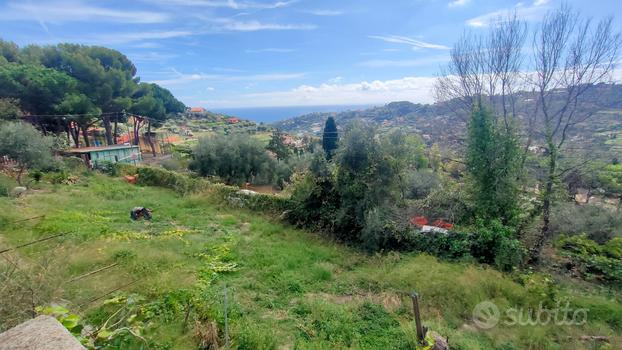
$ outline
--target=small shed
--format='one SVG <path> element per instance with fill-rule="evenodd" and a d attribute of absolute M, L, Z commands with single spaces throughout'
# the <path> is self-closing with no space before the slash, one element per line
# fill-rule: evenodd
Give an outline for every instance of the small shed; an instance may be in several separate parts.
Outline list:
<path fill-rule="evenodd" d="M 114 145 L 110 146 L 94 147 L 74 148 L 70 149 L 65 152 L 67 154 L 79 157 L 84 160 L 88 167 L 97 166 L 97 162 L 127 163 L 132 164 L 136 164 L 142 161 L 142 155 L 139 146 L 133 145 Z"/>

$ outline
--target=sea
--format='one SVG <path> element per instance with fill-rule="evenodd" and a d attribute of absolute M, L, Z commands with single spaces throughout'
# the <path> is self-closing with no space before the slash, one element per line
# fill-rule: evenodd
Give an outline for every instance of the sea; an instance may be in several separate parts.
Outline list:
<path fill-rule="evenodd" d="M 341 112 L 351 110 L 359 110 L 372 107 L 374 105 L 326 105 L 322 106 L 298 106 L 276 107 L 220 108 L 207 108 L 211 111 L 224 114 L 238 117 L 242 119 L 252 120 L 257 123 L 271 124 L 272 123 L 288 119 L 315 112 Z"/>

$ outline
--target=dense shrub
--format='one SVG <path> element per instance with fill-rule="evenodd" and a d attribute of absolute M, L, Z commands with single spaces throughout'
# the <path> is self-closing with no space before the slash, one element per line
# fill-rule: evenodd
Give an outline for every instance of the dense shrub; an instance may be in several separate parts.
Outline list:
<path fill-rule="evenodd" d="M 62 184 L 72 184 L 77 182 L 78 178 L 65 169 L 60 169 L 62 170 L 48 172 L 43 174 L 43 180 L 55 185 Z"/>
<path fill-rule="evenodd" d="M 334 178 L 332 172 L 323 152 L 318 152 L 312 160 L 308 172 L 295 184 L 291 199 L 292 204 L 288 216 L 289 221 L 298 226 L 328 232 L 332 232 L 333 228 L 334 216 L 339 204 L 338 202 L 339 198 L 334 186 Z"/>
<path fill-rule="evenodd" d="M 526 255 L 526 250 L 520 242 L 514 238 L 510 229 L 497 223 L 493 224 L 487 227 L 480 227 L 477 232 L 467 233 L 451 231 L 447 233 L 415 233 L 411 239 L 411 245 L 414 250 L 428 253 L 442 258 L 453 259 L 473 259 L 478 262 L 492 265 L 503 271 L 510 271 L 521 266 Z"/>
<path fill-rule="evenodd" d="M 622 236 L 622 213 L 618 210 L 610 210 L 594 205 L 577 205 L 573 203 L 560 203 L 553 208 L 551 219 L 551 231 L 555 234 L 567 234 L 572 235 L 586 233 L 590 239 L 603 243 L 615 236 Z"/>
<path fill-rule="evenodd" d="M 236 135 L 232 136 L 225 136 L 205 137 L 200 139 L 198 144 L 193 151 L 193 158 L 190 164 L 190 169 L 202 176 L 217 176 L 223 179 L 227 184 L 242 184 L 246 182 L 257 183 L 271 183 L 275 167 L 276 160 L 271 158 L 261 142 L 246 135 Z"/>
<path fill-rule="evenodd" d="M 175 157 L 170 157 L 172 158 L 165 159 L 160 162 L 161 167 L 167 170 L 172 171 L 178 171 L 182 170 L 185 166 L 183 161 Z"/>
<path fill-rule="evenodd" d="M 110 161 L 99 161 L 95 164 L 94 169 L 99 171 L 109 176 L 118 176 L 119 174 L 119 170 L 115 163 Z"/>
<path fill-rule="evenodd" d="M 266 213 L 279 215 L 291 208 L 291 202 L 288 198 L 276 195 L 256 193 L 251 194 L 240 191 L 239 188 L 222 184 L 211 184 L 207 190 L 208 193 L 214 196 L 220 201 L 232 206 L 249 209 Z"/>
<path fill-rule="evenodd" d="M 451 231 L 446 234 L 433 232 L 427 233 L 421 233 L 417 232 L 413 236 L 411 245 L 414 250 L 428 253 L 435 256 L 447 259 L 471 259 L 471 235 L 466 233 Z"/>
<path fill-rule="evenodd" d="M 440 186 L 432 190 L 428 196 L 423 199 L 410 201 L 411 211 L 420 215 L 428 217 L 443 218 L 448 221 L 454 223 L 472 224 L 473 212 L 472 204 L 469 200 L 468 195 L 463 186 L 450 180 L 445 179 Z"/>
<path fill-rule="evenodd" d="M 17 182 L 1 174 L 0 175 L 0 197 L 8 197 L 10 194 L 13 188 L 17 187 Z"/>
<path fill-rule="evenodd" d="M 63 157 L 62 160 L 62 168 L 66 169 L 73 172 L 80 172 L 86 170 L 86 165 L 83 159 L 76 157 L 71 156 L 73 157 Z"/>
<path fill-rule="evenodd" d="M 563 236 L 558 240 L 557 245 L 563 255 L 571 259 L 572 264 L 578 268 L 585 278 L 592 279 L 602 280 L 622 287 L 622 238 L 617 237 L 606 243 L 601 245 L 584 235 L 576 235 L 574 236 Z"/>
<path fill-rule="evenodd" d="M 138 183 L 142 185 L 157 186 L 168 188 L 183 194 L 198 190 L 207 186 L 207 182 L 204 180 L 191 178 L 185 175 L 163 169 L 148 167 L 137 167 L 136 171 L 138 175 Z"/>
<path fill-rule="evenodd" d="M 426 197 L 434 190 L 440 187 L 441 181 L 438 174 L 429 170 L 422 170 L 420 171 L 412 171 L 407 173 L 405 177 L 406 188 L 405 193 L 405 197 L 408 199 L 422 199 Z"/>
<path fill-rule="evenodd" d="M 620 193 L 622 190 L 622 164 L 610 164 L 605 167 L 598 172 L 598 178 L 601 185 L 602 185 L 606 192 L 611 193 Z"/>
<path fill-rule="evenodd" d="M 403 249 L 409 245 L 413 238 L 413 231 L 407 227 L 400 225 L 394 220 L 392 220 L 393 215 L 391 206 L 387 208 L 375 208 L 367 212 L 365 219 L 365 225 L 362 230 L 360 236 L 360 242 L 363 247 L 370 251 L 376 251 L 382 249 Z"/>

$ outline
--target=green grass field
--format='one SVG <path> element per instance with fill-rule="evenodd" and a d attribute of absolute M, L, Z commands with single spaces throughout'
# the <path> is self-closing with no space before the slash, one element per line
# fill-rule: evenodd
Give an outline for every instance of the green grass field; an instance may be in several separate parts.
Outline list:
<path fill-rule="evenodd" d="M 186 292 L 197 292 L 201 306 L 190 309 L 189 319 L 209 319 L 217 323 L 222 343 L 224 336 L 224 287 L 228 292 L 228 326 L 232 349 L 319 349 L 338 348 L 387 349 L 414 349 L 415 331 L 408 292 L 416 291 L 420 294 L 424 323 L 437 332 L 449 338 L 451 349 L 619 349 L 622 343 L 622 306 L 619 293 L 566 279 L 548 282 L 538 273 L 529 278 L 506 275 L 493 269 L 469 263 L 445 262 L 426 255 L 391 253 L 370 256 L 317 235 L 292 228 L 264 215 L 219 204 L 207 193 L 183 197 L 167 189 L 127 185 L 121 180 L 98 175 L 84 175 L 76 185 L 40 185 L 21 198 L 0 197 L 0 247 L 13 246 L 58 233 L 67 235 L 4 254 L 23 269 L 37 274 L 36 304 L 60 303 L 93 324 L 105 320 L 112 310 L 99 296 L 134 281 L 119 292 L 139 294 L 144 300 L 158 305 L 142 335 L 161 349 L 196 349 L 197 345 L 191 325 L 184 328 L 185 309 L 176 304 L 174 297 Z M 569 302 L 573 308 L 588 308 L 587 324 L 572 326 L 498 326 L 486 331 L 475 327 L 471 318 L 474 305 L 489 299 L 501 307 L 537 308 L 539 303 Z M 15 306 L 1 309 L 4 327 L 28 316 L 16 311 L 22 300 L 0 288 L 3 302 Z M 135 205 L 153 208 L 154 219 L 150 222 L 131 222 L 128 211 Z M 115 263 L 119 264 L 102 272 L 71 282 L 72 278 Z M 610 344 L 578 339 L 587 335 L 609 336 Z M 17 223 L 13 221 L 39 216 L 46 217 Z M 142 343 L 137 340 L 132 347 L 139 348 Z"/>

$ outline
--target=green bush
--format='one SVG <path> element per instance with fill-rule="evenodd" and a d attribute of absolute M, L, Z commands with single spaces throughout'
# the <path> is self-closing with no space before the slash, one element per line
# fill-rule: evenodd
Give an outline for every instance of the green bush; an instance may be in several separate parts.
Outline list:
<path fill-rule="evenodd" d="M 622 217 L 619 210 L 607 210 L 595 205 L 577 205 L 573 203 L 561 203 L 553 208 L 551 219 L 551 231 L 555 234 L 567 234 L 572 235 L 586 233 L 590 239 L 603 243 L 616 236 L 622 236 Z"/>
<path fill-rule="evenodd" d="M 416 233 L 409 239 L 411 240 L 410 247 L 415 250 L 428 253 L 446 259 L 473 259 L 478 262 L 492 265 L 503 271 L 510 271 L 517 267 L 521 266 L 526 255 L 526 251 L 521 242 L 513 238 L 509 229 L 501 225 L 489 228 L 483 227 L 476 232 L 468 233 L 456 232 L 452 231 L 445 233 L 437 233 L 433 232 L 425 233 Z"/>
<path fill-rule="evenodd" d="M 441 185 L 431 190 L 430 194 L 423 199 L 412 201 L 411 207 L 411 211 L 423 216 L 435 218 L 443 218 L 451 222 L 460 223 L 468 223 L 474 217 L 472 205 L 463 186 L 454 182 L 446 179 Z"/>
<path fill-rule="evenodd" d="M 67 183 L 71 175 L 67 170 L 61 170 L 59 171 L 49 172 L 45 174 L 43 178 L 52 184 L 62 184 Z"/>
<path fill-rule="evenodd" d="M 622 237 L 615 237 L 605 244 L 603 248 L 603 252 L 608 256 L 612 258 L 622 259 Z"/>
<path fill-rule="evenodd" d="M 424 233 L 414 233 L 411 246 L 415 251 L 425 252 L 438 257 L 448 259 L 462 259 L 471 257 L 471 251 L 472 237 L 470 234 L 459 232 L 451 231 L 445 234 L 436 232 Z"/>
<path fill-rule="evenodd" d="M 276 195 L 255 193 L 253 194 L 242 193 L 239 188 L 222 184 L 212 184 L 207 190 L 220 201 L 232 206 L 249 209 L 271 214 L 280 214 L 290 209 L 291 207 L 291 202 L 288 198 Z"/>
<path fill-rule="evenodd" d="M 167 170 L 172 171 L 179 171 L 183 169 L 184 165 L 181 160 L 173 157 L 160 161 L 160 163 L 161 167 Z"/>
<path fill-rule="evenodd" d="M 17 187 L 17 182 L 1 174 L 0 175 L 0 197 L 8 197 L 10 194 L 13 188 Z"/>
<path fill-rule="evenodd" d="M 180 193 L 185 194 L 198 190 L 207 186 L 207 182 L 203 180 L 190 178 L 188 176 L 171 171 L 150 167 L 139 167 L 135 169 L 138 176 L 138 184 L 152 186 L 158 186 L 168 188 Z"/>
<path fill-rule="evenodd" d="M 114 177 L 119 175 L 119 170 L 116 163 L 109 161 L 99 161 L 95 164 L 94 169 L 99 171 L 109 176 L 113 176 Z"/>
<path fill-rule="evenodd" d="M 525 248 L 519 240 L 504 237 L 499 241 L 495 255 L 494 263 L 497 268 L 503 271 L 511 271 L 522 266 L 527 253 Z"/>
<path fill-rule="evenodd" d="M 495 264 L 497 257 L 503 248 L 505 258 L 513 254 L 508 250 L 517 243 L 511 242 L 514 235 L 513 229 L 503 225 L 497 221 L 492 221 L 484 223 L 479 222 L 476 229 L 478 233 L 471 235 L 473 236 L 473 240 L 471 248 L 471 253 L 478 261 L 489 264 Z M 512 261 L 519 259 L 519 256 L 511 257 Z M 520 250 L 516 253 L 520 255 Z"/>
<path fill-rule="evenodd" d="M 63 157 L 62 160 L 62 167 L 70 171 L 75 173 L 80 172 L 86 170 L 86 166 L 85 162 L 81 158 L 75 157 Z"/>
<path fill-rule="evenodd" d="M 360 235 L 360 243 L 362 247 L 370 251 L 375 251 L 383 249 L 404 249 L 412 239 L 413 232 L 408 228 L 397 225 L 394 220 L 391 220 L 391 208 L 374 208 L 367 213 L 365 219 L 365 224 Z"/>
<path fill-rule="evenodd" d="M 271 158 L 261 142 L 246 135 L 220 136 L 200 138 L 198 144 L 193 150 L 193 158 L 190 164 L 190 169 L 202 176 L 217 176 L 225 180 L 229 184 L 242 184 L 246 182 L 261 183 L 270 183 L 273 177 L 276 161 Z"/>
<path fill-rule="evenodd" d="M 407 199 L 422 199 L 426 197 L 434 190 L 438 188 L 441 184 L 440 178 L 438 174 L 429 170 L 422 170 L 420 171 L 411 171 L 406 174 L 406 181 L 407 185 L 405 193 Z"/>
<path fill-rule="evenodd" d="M 618 238 L 612 240 L 603 245 L 601 245 L 583 235 L 576 236 L 562 236 L 557 243 L 557 247 L 561 250 L 561 254 L 571 259 L 572 264 L 577 267 L 585 278 L 599 280 L 619 286 L 622 286 L 622 259 L 619 258 L 622 251 L 622 239 Z"/>
<path fill-rule="evenodd" d="M 116 165 L 119 175 L 123 176 L 126 175 L 130 175 L 130 176 L 134 175 L 138 173 L 138 168 L 136 165 L 124 163 L 116 163 Z"/>

